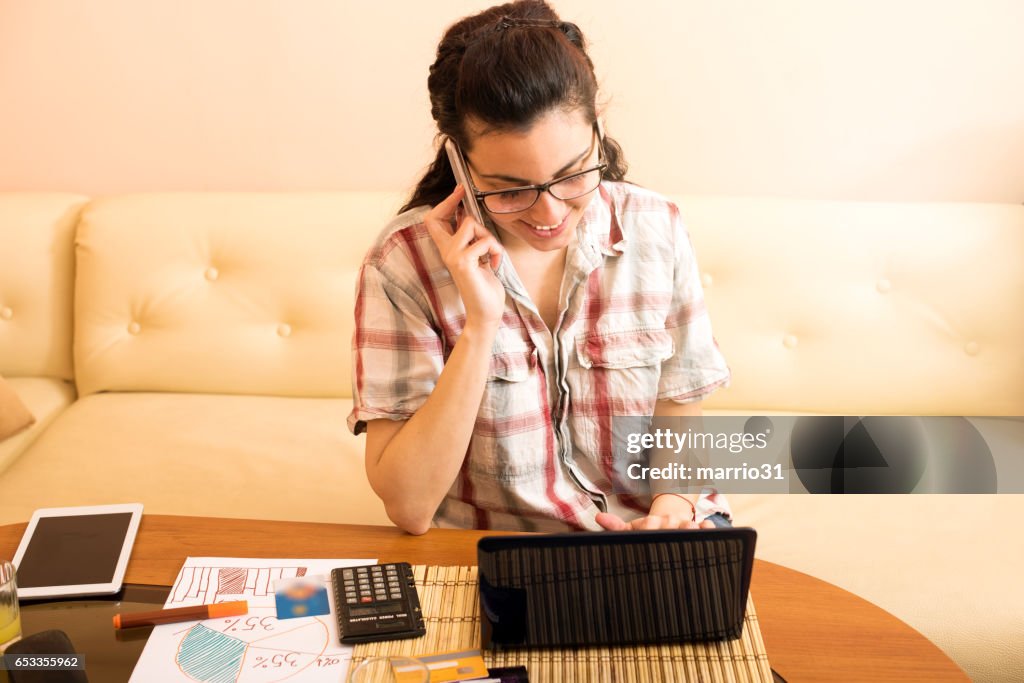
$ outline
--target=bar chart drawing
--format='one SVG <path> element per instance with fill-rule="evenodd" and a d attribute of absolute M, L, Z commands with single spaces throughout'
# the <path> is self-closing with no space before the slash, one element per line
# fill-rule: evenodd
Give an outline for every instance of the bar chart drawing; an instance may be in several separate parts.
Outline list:
<path fill-rule="evenodd" d="M 238 567 L 191 567 L 185 566 L 182 570 L 169 598 L 168 606 L 178 606 L 182 604 L 194 604 L 198 600 L 200 604 L 210 604 L 223 601 L 222 596 L 264 597 L 273 595 L 274 581 L 283 578 L 306 576 L 308 568 L 301 566 L 287 566 L 254 568 Z"/>
<path fill-rule="evenodd" d="M 154 628 L 131 678 L 132 683 L 221 683 L 336 682 L 345 678 L 351 657 L 351 647 L 339 644 L 336 621 L 330 615 L 277 619 L 274 590 L 277 580 L 306 576 L 327 581 L 333 568 L 375 563 L 371 560 L 220 558 L 187 558 L 169 594 L 164 607 L 171 608 L 245 600 L 249 611 L 244 615 L 162 625 Z"/>

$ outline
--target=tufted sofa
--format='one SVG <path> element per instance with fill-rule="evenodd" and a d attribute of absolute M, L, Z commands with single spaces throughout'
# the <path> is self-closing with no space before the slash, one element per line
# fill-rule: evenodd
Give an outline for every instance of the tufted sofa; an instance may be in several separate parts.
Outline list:
<path fill-rule="evenodd" d="M 402 200 L 397 193 L 338 192 L 290 194 L 138 194 L 94 199 L 68 194 L 0 193 L 0 372 L 37 418 L 32 428 L 0 443 L 0 524 L 24 520 L 38 507 L 141 500 L 149 513 L 389 524 L 362 471 L 362 441 L 348 434 L 353 288 L 361 256 Z M 709 412 L 1003 416 L 1006 429 L 1023 431 L 1024 356 L 1024 207 L 1007 205 L 881 204 L 678 196 L 695 244 L 716 336 L 733 372 L 733 384 L 706 404 Z M 1019 580 L 1024 551 L 1018 523 L 1024 518 L 1023 496 L 745 496 L 732 497 L 738 520 L 759 528 L 759 556 L 809 573 L 853 591 L 899 616 L 941 646 L 977 680 L 1024 679 L 1024 593 Z"/>

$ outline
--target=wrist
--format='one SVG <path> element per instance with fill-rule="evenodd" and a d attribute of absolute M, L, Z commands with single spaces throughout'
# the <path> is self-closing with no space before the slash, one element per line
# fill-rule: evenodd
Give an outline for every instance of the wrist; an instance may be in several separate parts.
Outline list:
<path fill-rule="evenodd" d="M 691 520 L 695 518 L 695 504 L 687 497 L 677 493 L 657 493 L 652 497 L 652 501 L 649 513 L 651 515 L 668 516 L 670 515 Z"/>
<path fill-rule="evenodd" d="M 486 343 L 489 350 L 493 342 L 501 322 L 501 318 L 490 320 L 482 320 L 467 316 L 460 338 L 464 337 L 473 342 Z"/>

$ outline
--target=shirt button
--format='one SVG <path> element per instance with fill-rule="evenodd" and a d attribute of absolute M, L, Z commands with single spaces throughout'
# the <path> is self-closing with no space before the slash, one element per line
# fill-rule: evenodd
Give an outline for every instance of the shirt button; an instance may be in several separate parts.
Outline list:
<path fill-rule="evenodd" d="M 291 326 L 287 324 L 280 324 L 277 329 L 277 334 L 281 337 L 286 338 L 290 336 L 292 332 Z"/>
<path fill-rule="evenodd" d="M 972 342 L 967 343 L 964 348 L 965 353 L 971 356 L 975 356 L 979 353 L 980 349 L 980 345 L 976 342 Z"/>
<path fill-rule="evenodd" d="M 205 272 L 205 278 L 209 281 L 215 281 L 219 278 L 219 273 L 218 269 L 214 267 L 209 267 Z"/>
<path fill-rule="evenodd" d="M 141 331 L 141 325 L 137 322 L 132 321 L 129 325 L 127 329 L 131 335 L 138 335 Z"/>
<path fill-rule="evenodd" d="M 708 288 L 712 286 L 713 280 L 710 274 L 704 273 L 701 278 L 701 281 L 704 288 Z"/>
<path fill-rule="evenodd" d="M 794 335 L 790 334 L 785 336 L 783 340 L 784 346 L 789 349 L 794 349 L 798 344 L 798 338 Z"/>
<path fill-rule="evenodd" d="M 879 293 L 884 294 L 888 293 L 891 289 L 891 282 L 887 279 L 884 278 L 877 281 L 876 285 L 876 289 Z"/>
<path fill-rule="evenodd" d="M 3 307 L 5 308 L 0 309 L 0 318 L 7 320 L 11 320 L 13 316 L 13 312 L 11 308 L 7 307 Z"/>

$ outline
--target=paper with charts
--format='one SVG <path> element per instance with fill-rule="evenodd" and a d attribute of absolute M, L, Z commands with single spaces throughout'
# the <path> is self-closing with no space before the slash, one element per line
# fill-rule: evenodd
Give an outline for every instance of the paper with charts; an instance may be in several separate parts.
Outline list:
<path fill-rule="evenodd" d="M 286 680 L 290 683 L 344 680 L 353 648 L 339 645 L 333 591 L 327 588 L 333 614 L 281 620 L 276 619 L 273 586 L 277 579 L 303 576 L 324 576 L 329 583 L 331 568 L 372 564 L 377 560 L 202 558 L 189 557 L 181 569 L 165 604 L 165 609 L 238 600 L 248 600 L 249 612 L 246 616 L 166 624 L 154 628 L 130 679 L 131 683 L 187 682 L 222 683 L 270 683 Z"/>

